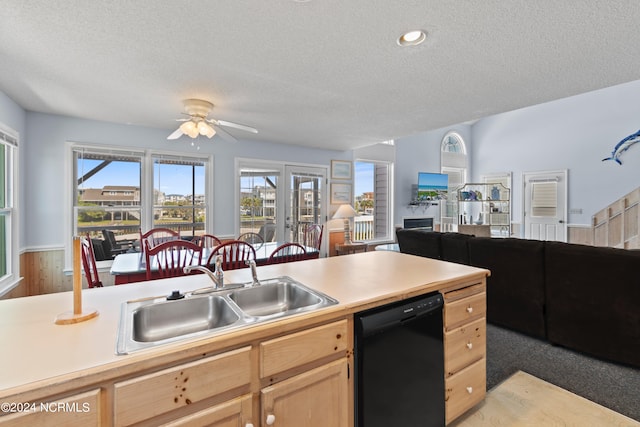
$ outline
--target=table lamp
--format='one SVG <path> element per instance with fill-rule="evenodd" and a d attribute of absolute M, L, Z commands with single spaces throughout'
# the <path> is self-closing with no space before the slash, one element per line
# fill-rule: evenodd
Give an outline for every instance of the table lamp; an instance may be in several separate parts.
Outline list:
<path fill-rule="evenodd" d="M 335 219 L 344 219 L 344 244 L 348 245 L 352 244 L 351 238 L 350 227 L 350 219 L 356 216 L 357 213 L 353 207 L 349 204 L 342 204 L 335 213 L 332 218 Z"/>

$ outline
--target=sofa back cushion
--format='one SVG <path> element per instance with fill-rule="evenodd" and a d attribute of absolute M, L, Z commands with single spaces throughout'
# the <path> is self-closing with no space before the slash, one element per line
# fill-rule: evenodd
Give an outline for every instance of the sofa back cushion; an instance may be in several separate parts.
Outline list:
<path fill-rule="evenodd" d="M 640 281 L 640 252 L 628 250 L 553 242 L 547 242 L 545 251 L 546 263 L 546 299 L 548 338 L 551 342 L 599 357 L 640 367 Z"/>
<path fill-rule="evenodd" d="M 437 232 L 414 229 L 400 229 L 396 231 L 396 235 L 400 251 L 400 252 L 415 255 L 436 259 L 441 259 L 441 233 Z"/>
<path fill-rule="evenodd" d="M 492 273 L 487 279 L 487 321 L 502 326 L 533 336 L 543 338 L 547 337 L 544 314 L 544 282 L 545 278 L 544 269 L 544 241 L 530 240 L 511 238 L 498 238 L 476 237 L 468 240 L 469 260 L 470 265 L 489 269 Z"/>
<path fill-rule="evenodd" d="M 469 258 L 468 241 L 475 236 L 471 235 L 451 232 L 442 233 L 441 238 L 441 260 L 468 265 L 469 263 Z"/>

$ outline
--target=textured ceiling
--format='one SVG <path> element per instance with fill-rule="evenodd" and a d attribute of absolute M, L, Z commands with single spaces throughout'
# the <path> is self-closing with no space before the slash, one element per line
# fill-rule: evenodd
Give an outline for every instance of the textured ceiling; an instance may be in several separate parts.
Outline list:
<path fill-rule="evenodd" d="M 167 129 L 167 135 L 175 129 L 184 98 L 203 98 L 216 104 L 211 117 L 257 127 L 258 135 L 230 129 L 235 137 L 345 150 L 631 81 L 640 79 L 640 1 L 558 0 L 419 0 L 415 1 L 349 0 L 278 0 L 172 1 L 0 0 L 0 89 L 27 110 Z M 427 41 L 419 46 L 400 48 L 395 41 L 404 31 L 418 28 L 428 31 Z"/>

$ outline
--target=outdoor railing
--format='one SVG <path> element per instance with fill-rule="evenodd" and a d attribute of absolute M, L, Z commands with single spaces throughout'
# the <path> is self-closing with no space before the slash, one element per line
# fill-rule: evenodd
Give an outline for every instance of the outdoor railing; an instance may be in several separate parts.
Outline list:
<path fill-rule="evenodd" d="M 360 216 L 356 216 L 354 220 L 353 241 L 361 241 L 370 240 L 374 239 L 375 235 L 374 219 L 373 215 L 364 215 Z"/>

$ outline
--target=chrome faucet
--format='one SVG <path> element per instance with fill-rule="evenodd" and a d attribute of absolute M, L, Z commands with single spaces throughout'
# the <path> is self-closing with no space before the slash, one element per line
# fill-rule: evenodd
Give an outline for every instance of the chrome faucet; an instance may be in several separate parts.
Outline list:
<path fill-rule="evenodd" d="M 255 260 L 247 260 L 246 263 L 250 267 L 252 276 L 252 286 L 258 286 L 261 284 L 257 276 L 256 264 Z"/>
<path fill-rule="evenodd" d="M 213 289 L 219 289 L 223 288 L 224 284 L 224 276 L 222 268 L 222 256 L 218 255 L 215 259 L 215 269 L 212 273 L 207 267 L 200 265 L 185 266 L 183 270 L 185 274 L 187 274 L 194 270 L 199 271 L 206 273 L 209 277 L 214 283 Z"/>

